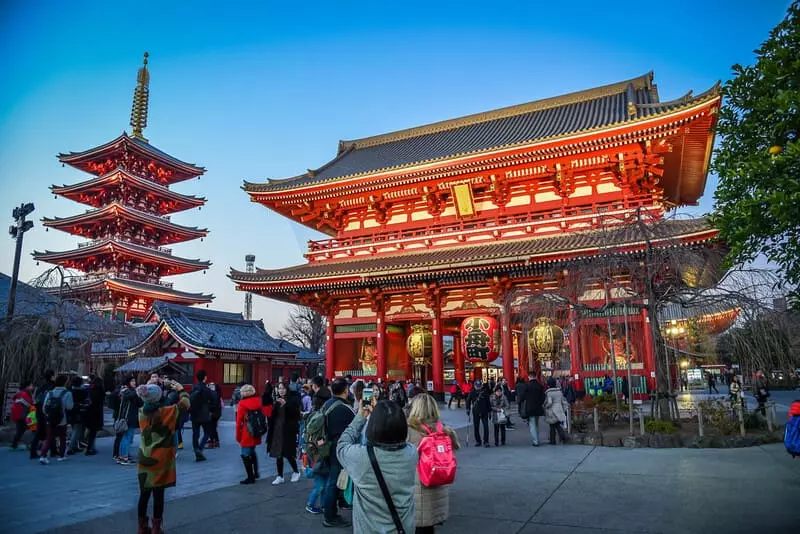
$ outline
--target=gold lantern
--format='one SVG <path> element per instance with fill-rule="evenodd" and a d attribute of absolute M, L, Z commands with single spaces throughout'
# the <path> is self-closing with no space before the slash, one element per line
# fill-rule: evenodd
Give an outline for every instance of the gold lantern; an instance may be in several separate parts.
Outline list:
<path fill-rule="evenodd" d="M 540 317 L 537 321 L 537 325 L 528 331 L 528 345 L 531 354 L 537 354 L 538 360 L 544 360 L 555 359 L 555 356 L 559 351 L 564 341 L 564 333 L 562 329 L 553 323 L 549 317 Z"/>
<path fill-rule="evenodd" d="M 433 337 L 430 325 L 420 324 L 412 325 L 412 333 L 408 336 L 406 344 L 407 352 L 415 365 L 431 365 L 432 355 L 432 347 Z"/>

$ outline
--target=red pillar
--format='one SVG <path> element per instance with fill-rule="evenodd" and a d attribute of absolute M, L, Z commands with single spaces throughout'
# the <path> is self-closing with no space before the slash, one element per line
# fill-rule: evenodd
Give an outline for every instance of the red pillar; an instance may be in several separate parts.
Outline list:
<path fill-rule="evenodd" d="M 641 316 L 643 331 L 643 342 L 645 353 L 645 366 L 646 380 L 650 390 L 657 387 L 654 375 L 657 369 L 655 358 L 655 350 L 650 321 L 647 309 L 643 308 L 641 311 Z"/>
<path fill-rule="evenodd" d="M 507 381 L 513 384 L 515 380 L 514 373 L 514 359 L 513 344 L 511 324 L 511 312 L 510 307 L 506 306 L 501 313 L 501 343 L 503 363 L 503 374 Z"/>
<path fill-rule="evenodd" d="M 580 361 L 578 326 L 578 315 L 576 310 L 574 307 L 569 310 L 569 327 L 570 325 L 569 336 L 570 364 L 570 372 L 573 378 L 574 378 L 581 368 Z"/>
<path fill-rule="evenodd" d="M 528 350 L 527 337 L 528 329 L 524 329 L 520 335 L 519 345 L 519 376 L 527 381 L 529 378 L 529 367 Z"/>
<path fill-rule="evenodd" d="M 386 381 L 387 377 L 387 357 L 386 336 L 385 313 L 383 309 L 380 309 L 377 314 L 377 339 L 376 343 L 377 357 L 377 378 Z"/>
<path fill-rule="evenodd" d="M 335 356 L 334 327 L 334 314 L 330 313 L 327 318 L 326 333 L 326 378 L 333 380 L 335 372 L 336 359 Z"/>
<path fill-rule="evenodd" d="M 461 385 L 463 385 L 465 381 L 465 362 L 461 344 L 461 340 L 459 336 L 454 336 L 454 353 L 455 375 L 455 380 Z"/>
<path fill-rule="evenodd" d="M 434 389 L 434 393 L 444 395 L 444 365 L 441 320 L 437 309 L 432 320 L 432 340 L 433 344 L 432 351 L 432 378 Z"/>

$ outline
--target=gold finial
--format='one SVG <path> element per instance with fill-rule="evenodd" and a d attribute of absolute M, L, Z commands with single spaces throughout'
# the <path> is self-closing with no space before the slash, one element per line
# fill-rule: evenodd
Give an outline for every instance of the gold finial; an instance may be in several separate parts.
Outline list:
<path fill-rule="evenodd" d="M 632 119 L 636 117 L 637 111 L 636 105 L 632 102 L 628 100 L 627 107 L 627 112 L 628 116 Z"/>
<path fill-rule="evenodd" d="M 145 51 L 144 55 L 143 66 L 138 70 L 137 79 L 137 84 L 134 93 L 130 124 L 132 128 L 132 136 L 146 142 L 148 141 L 143 135 L 143 130 L 147 125 L 147 119 L 149 100 L 149 72 L 147 67 L 149 54 Z"/>

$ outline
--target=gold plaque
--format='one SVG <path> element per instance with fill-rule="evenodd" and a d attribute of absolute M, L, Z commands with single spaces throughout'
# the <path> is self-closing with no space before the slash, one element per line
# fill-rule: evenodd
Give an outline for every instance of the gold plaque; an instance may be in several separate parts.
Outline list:
<path fill-rule="evenodd" d="M 460 183 L 451 186 L 451 191 L 454 201 L 454 203 L 458 217 L 463 218 L 472 217 L 476 215 L 471 187 L 471 183 Z"/>

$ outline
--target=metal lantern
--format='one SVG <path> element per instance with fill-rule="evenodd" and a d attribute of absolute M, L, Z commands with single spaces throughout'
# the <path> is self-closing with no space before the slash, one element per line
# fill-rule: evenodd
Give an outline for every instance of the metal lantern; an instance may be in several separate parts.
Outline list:
<path fill-rule="evenodd" d="M 471 362 L 474 367 L 485 367 L 499 356 L 500 350 L 500 333 L 497 320 L 490 316 L 472 316 L 464 320 L 461 325 L 461 340 L 463 352 L 467 360 Z"/>
<path fill-rule="evenodd" d="M 528 345 L 531 354 L 537 354 L 538 360 L 545 360 L 554 359 L 556 354 L 558 353 L 564 341 L 564 333 L 562 329 L 553 323 L 549 317 L 540 317 L 537 321 L 537 325 L 528 331 Z"/>
<path fill-rule="evenodd" d="M 433 342 L 433 337 L 430 325 L 420 324 L 412 325 L 412 333 L 407 337 L 406 346 L 407 352 L 415 365 L 431 365 Z"/>

